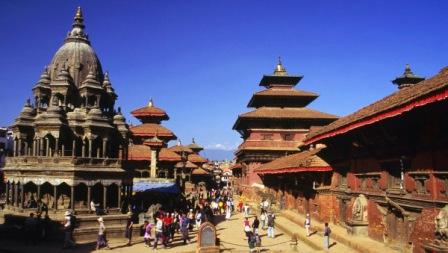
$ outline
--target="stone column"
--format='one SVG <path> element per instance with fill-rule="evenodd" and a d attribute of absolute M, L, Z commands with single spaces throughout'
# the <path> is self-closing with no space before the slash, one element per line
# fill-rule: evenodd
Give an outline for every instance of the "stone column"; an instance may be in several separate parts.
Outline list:
<path fill-rule="evenodd" d="M 40 194 L 41 190 L 41 186 L 39 183 L 37 186 L 37 200 L 36 201 L 41 199 Z"/>
<path fill-rule="evenodd" d="M 61 144 L 61 156 L 65 156 L 65 145 L 63 144 Z"/>
<path fill-rule="evenodd" d="M 35 156 L 36 156 L 36 148 L 37 142 L 34 138 L 32 148 L 32 155 Z"/>
<path fill-rule="evenodd" d="M 14 206 L 18 206 L 18 187 L 17 183 L 15 183 L 14 188 Z"/>
<path fill-rule="evenodd" d="M 57 209 L 57 186 L 55 185 L 52 187 L 54 188 L 53 191 L 54 189 L 53 196 L 54 198 L 53 209 Z"/>
<path fill-rule="evenodd" d="M 91 186 L 87 186 L 88 190 L 87 191 L 87 204 L 89 211 L 90 209 L 91 195 Z"/>
<path fill-rule="evenodd" d="M 18 141 L 18 146 L 17 153 L 18 151 L 18 156 L 22 156 L 23 154 L 22 150 L 23 152 L 22 145 L 22 139 L 19 138 Z"/>
<path fill-rule="evenodd" d="M 76 151 L 76 140 L 75 138 L 72 142 L 72 157 L 75 157 Z"/>
<path fill-rule="evenodd" d="M 85 148 L 86 144 L 85 141 L 82 141 L 82 157 L 86 157 L 86 152 Z"/>
<path fill-rule="evenodd" d="M 102 157 L 105 158 L 106 158 L 106 155 L 107 151 L 106 153 L 107 147 L 107 139 L 103 139 L 102 148 Z"/>
<path fill-rule="evenodd" d="M 55 156 L 58 156 L 59 154 L 59 138 L 55 138 L 55 147 L 54 152 Z"/>
<path fill-rule="evenodd" d="M 92 156 L 92 140 L 89 139 L 88 142 L 89 148 L 88 146 L 89 150 L 89 154 L 88 157 L 91 158 Z"/>
<path fill-rule="evenodd" d="M 18 140 L 14 139 L 13 146 L 13 155 L 14 157 L 17 156 L 17 151 L 16 153 L 17 147 L 17 141 Z"/>
<path fill-rule="evenodd" d="M 24 186 L 23 184 L 19 185 L 21 186 L 20 189 L 20 202 L 19 207 L 22 208 L 23 208 L 24 204 Z"/>
<path fill-rule="evenodd" d="M 157 151 L 155 149 L 151 149 L 151 160 L 150 173 L 150 177 L 152 178 L 156 178 L 157 162 Z"/>
<path fill-rule="evenodd" d="M 103 209 L 106 209 L 107 199 L 107 186 L 103 185 Z"/>
<path fill-rule="evenodd" d="M 75 202 L 74 204 L 75 196 L 75 189 L 73 185 L 71 187 L 70 205 L 71 209 L 74 210 L 75 210 Z"/>
<path fill-rule="evenodd" d="M 6 182 L 5 186 L 6 200 L 6 205 L 9 205 L 9 182 Z"/>
<path fill-rule="evenodd" d="M 46 155 L 47 157 L 50 156 L 49 138 L 47 138 L 49 137 L 45 138 L 46 150 Z"/>
<path fill-rule="evenodd" d="M 29 154 L 28 146 L 28 142 L 26 141 L 24 141 L 24 152 L 23 152 L 25 156 L 28 156 Z"/>
<path fill-rule="evenodd" d="M 39 145 L 38 143 L 38 156 L 43 156 L 43 138 L 39 138 L 38 141 Z"/>
<path fill-rule="evenodd" d="M 118 192 L 117 201 L 118 199 L 117 203 L 119 210 L 121 206 L 121 199 L 122 187 L 120 184 L 118 187 Z"/>

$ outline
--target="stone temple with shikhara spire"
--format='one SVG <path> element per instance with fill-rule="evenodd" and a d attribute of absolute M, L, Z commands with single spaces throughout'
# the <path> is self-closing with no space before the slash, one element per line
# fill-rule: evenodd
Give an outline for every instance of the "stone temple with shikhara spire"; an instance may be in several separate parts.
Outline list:
<path fill-rule="evenodd" d="M 71 30 L 67 35 L 63 43 L 32 89 L 34 104 L 28 99 L 12 127 L 13 131 L 14 145 L 13 157 L 8 157 L 4 172 L 6 179 L 7 213 L 28 215 L 32 211 L 36 212 L 36 202 L 42 202 L 48 206 L 50 218 L 60 217 L 68 209 L 73 210 L 79 215 L 88 215 L 89 203 L 93 200 L 102 209 L 107 209 L 109 214 L 117 213 L 104 220 L 120 219 L 119 211 L 131 193 L 132 178 L 122 167 L 122 158 L 127 156 L 129 129 L 119 108 L 115 111 L 115 104 L 117 97 L 107 72 L 103 72 L 101 64 L 84 29 L 84 19 L 80 8 L 78 7 Z M 88 224 L 89 219 L 87 218 L 80 223 Z M 93 216 L 90 221 L 96 221 Z"/>

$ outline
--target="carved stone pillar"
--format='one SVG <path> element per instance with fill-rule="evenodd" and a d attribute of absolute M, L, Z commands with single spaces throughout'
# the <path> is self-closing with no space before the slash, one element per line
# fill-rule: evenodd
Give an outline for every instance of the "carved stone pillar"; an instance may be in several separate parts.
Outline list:
<path fill-rule="evenodd" d="M 63 144 L 61 144 L 61 156 L 65 156 L 65 145 Z"/>
<path fill-rule="evenodd" d="M 28 142 L 26 141 L 24 141 L 24 146 L 23 155 L 28 156 L 29 155 L 28 146 Z"/>
<path fill-rule="evenodd" d="M 92 140 L 89 139 L 88 142 L 89 147 L 88 148 L 89 153 L 88 157 L 91 158 L 92 156 Z"/>
<path fill-rule="evenodd" d="M 55 209 L 56 211 L 57 207 L 57 187 L 55 184 L 53 187 L 53 198 L 54 196 L 53 209 Z"/>
<path fill-rule="evenodd" d="M 37 200 L 40 200 L 41 199 L 40 194 L 41 190 L 41 186 L 39 183 L 37 186 L 37 197 L 36 195 Z"/>
<path fill-rule="evenodd" d="M 86 186 L 88 187 L 87 194 L 87 204 L 89 211 L 90 209 L 91 195 L 91 186 Z"/>
<path fill-rule="evenodd" d="M 36 148 L 37 142 L 34 138 L 32 148 L 32 156 L 36 156 Z"/>
<path fill-rule="evenodd" d="M 57 156 L 59 155 L 59 138 L 55 138 L 55 146 L 54 155 Z"/>
<path fill-rule="evenodd" d="M 157 151 L 155 149 L 151 149 L 151 158 L 150 173 L 150 177 L 152 178 L 156 178 L 157 162 Z"/>
<path fill-rule="evenodd" d="M 45 137 L 46 151 L 46 155 L 47 157 L 50 156 L 50 147 L 49 142 L 50 144 L 48 136 L 46 139 Z"/>
<path fill-rule="evenodd" d="M 82 157 L 86 157 L 86 144 L 84 140 L 82 143 Z"/>
<path fill-rule="evenodd" d="M 9 190 L 9 182 L 6 182 L 5 186 L 6 200 L 6 205 L 9 205 L 9 195 L 10 197 L 9 193 L 10 195 Z"/>
<path fill-rule="evenodd" d="M 121 206 L 121 199 L 122 187 L 120 184 L 118 187 L 118 192 L 117 201 L 118 199 L 117 204 L 119 209 Z"/>
<path fill-rule="evenodd" d="M 106 209 L 107 205 L 106 207 L 107 201 L 107 186 L 103 185 L 103 209 Z"/>
<path fill-rule="evenodd" d="M 76 140 L 75 138 L 72 142 L 72 157 L 75 157 L 76 153 Z"/>
<path fill-rule="evenodd" d="M 17 141 L 18 140 L 14 139 L 13 144 L 13 155 L 14 157 L 17 156 L 17 151 L 16 153 L 17 147 Z"/>
<path fill-rule="evenodd" d="M 39 138 L 38 141 L 39 145 L 37 146 L 39 146 L 38 151 L 38 156 L 43 156 L 43 147 L 44 141 L 43 143 L 43 138 Z"/>
<path fill-rule="evenodd" d="M 18 206 L 18 186 L 16 182 L 14 185 L 14 206 Z"/>
<path fill-rule="evenodd" d="M 106 155 L 107 151 L 106 153 L 107 147 L 107 139 L 103 139 L 102 148 L 102 157 L 105 158 L 106 158 Z"/>
<path fill-rule="evenodd" d="M 75 196 L 75 189 L 73 185 L 71 187 L 70 205 L 71 209 L 74 210 L 75 210 L 75 202 L 74 204 Z"/>
<path fill-rule="evenodd" d="M 20 186 L 20 203 L 19 207 L 22 208 L 24 207 L 24 186 L 22 183 Z"/>

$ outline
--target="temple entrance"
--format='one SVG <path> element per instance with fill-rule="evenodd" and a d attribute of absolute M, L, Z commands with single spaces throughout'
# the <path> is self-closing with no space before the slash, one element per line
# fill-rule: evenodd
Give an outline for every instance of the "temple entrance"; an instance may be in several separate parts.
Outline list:
<path fill-rule="evenodd" d="M 37 206 L 37 198 L 38 200 L 37 191 L 37 187 L 33 182 L 29 182 L 24 185 L 24 208 L 36 208 Z"/>
<path fill-rule="evenodd" d="M 118 191 L 119 187 L 115 184 L 111 184 L 107 189 L 107 201 L 106 206 L 109 208 L 118 208 Z"/>
<path fill-rule="evenodd" d="M 75 186 L 74 195 L 74 205 L 75 209 L 87 209 L 88 205 L 87 200 L 87 194 L 88 188 L 87 190 L 87 185 L 83 183 L 81 183 Z"/>

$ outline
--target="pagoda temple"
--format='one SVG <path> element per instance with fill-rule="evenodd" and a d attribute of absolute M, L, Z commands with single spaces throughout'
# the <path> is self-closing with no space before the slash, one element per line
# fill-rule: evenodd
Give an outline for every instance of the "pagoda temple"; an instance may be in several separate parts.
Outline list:
<path fill-rule="evenodd" d="M 174 165 L 181 160 L 180 156 L 167 148 L 168 141 L 178 139 L 173 132 L 162 125 L 161 122 L 169 119 L 168 114 L 162 109 L 155 106 L 152 98 L 147 106 L 137 109 L 131 112 L 133 116 L 140 120 L 142 124 L 130 127 L 131 135 L 131 141 L 129 148 L 128 164 L 130 168 L 135 169 L 135 178 L 144 178 L 148 177 L 153 178 L 174 178 Z"/>
<path fill-rule="evenodd" d="M 256 168 L 265 163 L 286 155 L 295 153 L 299 151 L 298 147 L 310 129 L 326 125 L 337 119 L 337 116 L 321 112 L 305 107 L 317 98 L 318 94 L 306 91 L 300 90 L 294 88 L 303 76 L 295 75 L 289 75 L 279 58 L 279 61 L 272 75 L 264 75 L 259 84 L 259 86 L 266 88 L 254 94 L 248 104 L 248 106 L 256 109 L 246 113 L 240 114 L 232 129 L 239 132 L 244 141 L 238 148 L 235 154 L 237 158 L 237 163 L 242 166 L 234 166 L 234 175 L 242 175 L 237 182 L 243 188 L 262 183 L 261 179 L 254 171 Z"/>
<path fill-rule="evenodd" d="M 14 142 L 13 157 L 8 157 L 4 171 L 6 179 L 7 211 L 16 214 L 35 211 L 36 203 L 45 203 L 52 212 L 50 219 L 61 218 L 64 211 L 71 209 L 81 215 L 87 212 L 91 200 L 110 213 L 118 213 L 123 199 L 129 196 L 132 183 L 131 177 L 122 167 L 122 158 L 127 156 L 128 127 L 121 112 L 114 109 L 117 97 L 107 72 L 103 72 L 102 66 L 85 31 L 84 19 L 80 8 L 77 8 L 71 31 L 67 35 L 62 46 L 58 49 L 49 65 L 44 70 L 38 81 L 32 89 L 34 100 L 33 104 L 28 100 L 12 126 Z M 84 220 L 80 219 L 81 225 L 86 224 Z M 115 229 L 111 226 L 111 236 Z M 93 222 L 97 219 L 92 217 Z"/>

